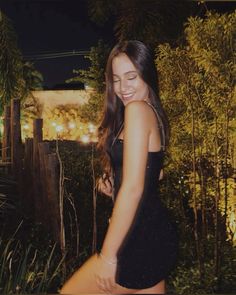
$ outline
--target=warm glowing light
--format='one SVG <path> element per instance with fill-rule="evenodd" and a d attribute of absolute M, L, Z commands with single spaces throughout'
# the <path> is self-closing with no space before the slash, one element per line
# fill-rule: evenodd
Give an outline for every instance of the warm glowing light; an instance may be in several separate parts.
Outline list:
<path fill-rule="evenodd" d="M 26 123 L 23 127 L 23 129 L 28 130 L 29 130 L 29 125 L 27 124 Z"/>
<path fill-rule="evenodd" d="M 68 124 L 68 125 L 70 129 L 74 129 L 76 127 L 75 123 L 71 122 Z"/>
<path fill-rule="evenodd" d="M 95 133 L 95 129 L 96 129 L 94 125 L 91 123 L 89 123 L 88 126 L 89 132 L 93 133 L 94 131 Z"/>
<path fill-rule="evenodd" d="M 90 138 L 89 137 L 88 135 L 84 135 L 81 137 L 81 141 L 84 143 L 88 143 Z"/>
<path fill-rule="evenodd" d="M 59 125 L 57 125 L 55 129 L 56 129 L 57 132 L 61 132 L 63 130 L 63 126 Z"/>
<path fill-rule="evenodd" d="M 72 140 L 79 141 L 86 143 L 95 142 L 97 141 L 97 127 L 92 121 L 88 122 L 81 122 L 79 114 L 77 108 L 69 108 L 63 106 L 57 108 L 52 111 L 45 112 L 44 125 L 44 139 L 51 140 L 57 138 L 68 140 Z M 23 129 L 25 133 L 31 131 L 31 128 L 28 130 Z"/>

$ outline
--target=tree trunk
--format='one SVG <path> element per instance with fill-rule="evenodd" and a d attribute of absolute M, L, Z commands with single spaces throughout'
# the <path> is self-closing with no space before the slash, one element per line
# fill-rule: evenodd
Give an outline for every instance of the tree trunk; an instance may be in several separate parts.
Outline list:
<path fill-rule="evenodd" d="M 202 235 L 201 237 L 203 245 L 203 249 L 202 257 L 206 256 L 205 255 L 205 246 L 207 239 L 207 235 L 206 216 L 206 197 L 207 185 L 206 174 L 204 170 L 204 164 L 201 162 L 205 160 L 204 159 L 200 161 L 200 174 L 199 174 L 201 189 L 201 218 L 202 224 L 201 231 Z"/>
<path fill-rule="evenodd" d="M 43 129 L 43 120 L 41 119 L 34 119 L 33 126 L 33 176 L 34 196 L 34 207 L 35 221 L 40 223 L 42 220 L 43 209 L 42 202 L 42 191 L 40 177 L 40 170 L 39 165 L 40 167 L 39 160 L 39 153 L 38 146 L 39 142 L 42 142 L 43 138 L 42 127 Z"/>
<path fill-rule="evenodd" d="M 218 287 L 219 269 L 219 262 L 220 264 L 219 255 L 219 221 L 218 210 L 220 195 L 220 177 L 219 156 L 218 149 L 219 151 L 218 142 L 218 119 L 216 116 L 215 123 L 215 173 L 216 177 L 215 188 L 215 212 L 214 216 L 215 230 L 215 235 L 214 254 L 214 273 L 217 280 L 216 284 L 217 284 Z"/>
<path fill-rule="evenodd" d="M 196 180 L 196 157 L 195 138 L 195 121 L 194 110 L 191 102 L 191 111 L 192 115 L 191 119 L 192 131 L 192 162 L 193 182 L 193 189 L 192 189 L 194 204 L 194 235 L 195 239 L 197 256 L 199 269 L 200 277 L 200 281 L 202 281 L 203 275 L 203 268 L 201 254 L 200 240 L 198 232 L 198 218 L 197 205 Z"/>
<path fill-rule="evenodd" d="M 23 153 L 21 135 L 20 114 L 20 100 L 18 99 L 12 99 L 11 102 L 11 154 L 12 172 L 15 178 L 17 179 L 19 178 L 21 174 Z"/>
<path fill-rule="evenodd" d="M 11 151 L 10 141 L 11 139 L 11 135 L 10 130 L 11 132 L 10 126 L 11 128 L 10 121 L 11 110 L 10 106 L 5 106 L 4 109 L 4 115 L 3 126 L 3 130 L 2 149 L 2 162 L 9 162 L 10 155 Z"/>
<path fill-rule="evenodd" d="M 95 252 L 97 249 L 97 229 L 96 216 L 97 206 L 96 199 L 97 201 L 96 186 L 96 182 L 94 168 L 94 146 L 92 143 L 92 159 L 91 163 L 92 167 L 93 185 L 93 238 L 92 249 L 92 253 L 96 253 Z"/>
<path fill-rule="evenodd" d="M 226 117 L 225 136 L 225 148 L 224 161 L 225 165 L 224 172 L 224 232 L 226 235 L 227 229 L 227 221 L 228 203 L 228 178 L 229 176 L 228 169 L 229 143 L 229 110 L 227 106 L 226 113 Z"/>
<path fill-rule="evenodd" d="M 58 139 L 56 142 L 56 155 L 58 160 L 59 166 L 59 203 L 60 221 L 60 243 L 62 255 L 65 255 L 65 236 L 64 217 L 64 169 L 60 155 L 59 150 Z"/>

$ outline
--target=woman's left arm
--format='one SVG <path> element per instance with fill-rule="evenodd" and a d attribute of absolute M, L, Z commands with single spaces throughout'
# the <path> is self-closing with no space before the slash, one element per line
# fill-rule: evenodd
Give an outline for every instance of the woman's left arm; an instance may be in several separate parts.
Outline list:
<path fill-rule="evenodd" d="M 116 260 L 118 251 L 131 226 L 133 220 L 144 189 L 145 173 L 147 160 L 150 129 L 150 109 L 145 102 L 139 101 L 133 101 L 126 105 L 125 110 L 124 135 L 123 174 L 122 183 L 116 199 L 107 233 L 101 250 L 102 254 L 109 260 Z"/>

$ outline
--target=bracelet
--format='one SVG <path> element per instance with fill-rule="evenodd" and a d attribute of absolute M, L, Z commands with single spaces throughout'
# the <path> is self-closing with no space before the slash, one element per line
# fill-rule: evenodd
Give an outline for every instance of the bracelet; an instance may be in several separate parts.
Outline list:
<path fill-rule="evenodd" d="M 101 252 L 99 254 L 102 259 L 107 263 L 111 265 L 113 265 L 117 264 L 117 261 L 111 261 L 107 259 L 106 258 Z"/>

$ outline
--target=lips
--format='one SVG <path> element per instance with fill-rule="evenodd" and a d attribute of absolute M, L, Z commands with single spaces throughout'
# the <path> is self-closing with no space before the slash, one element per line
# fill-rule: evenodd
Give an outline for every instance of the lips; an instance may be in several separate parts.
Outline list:
<path fill-rule="evenodd" d="M 130 99 L 133 95 L 133 93 L 129 93 L 131 94 L 122 94 L 122 98 L 125 100 Z"/>

